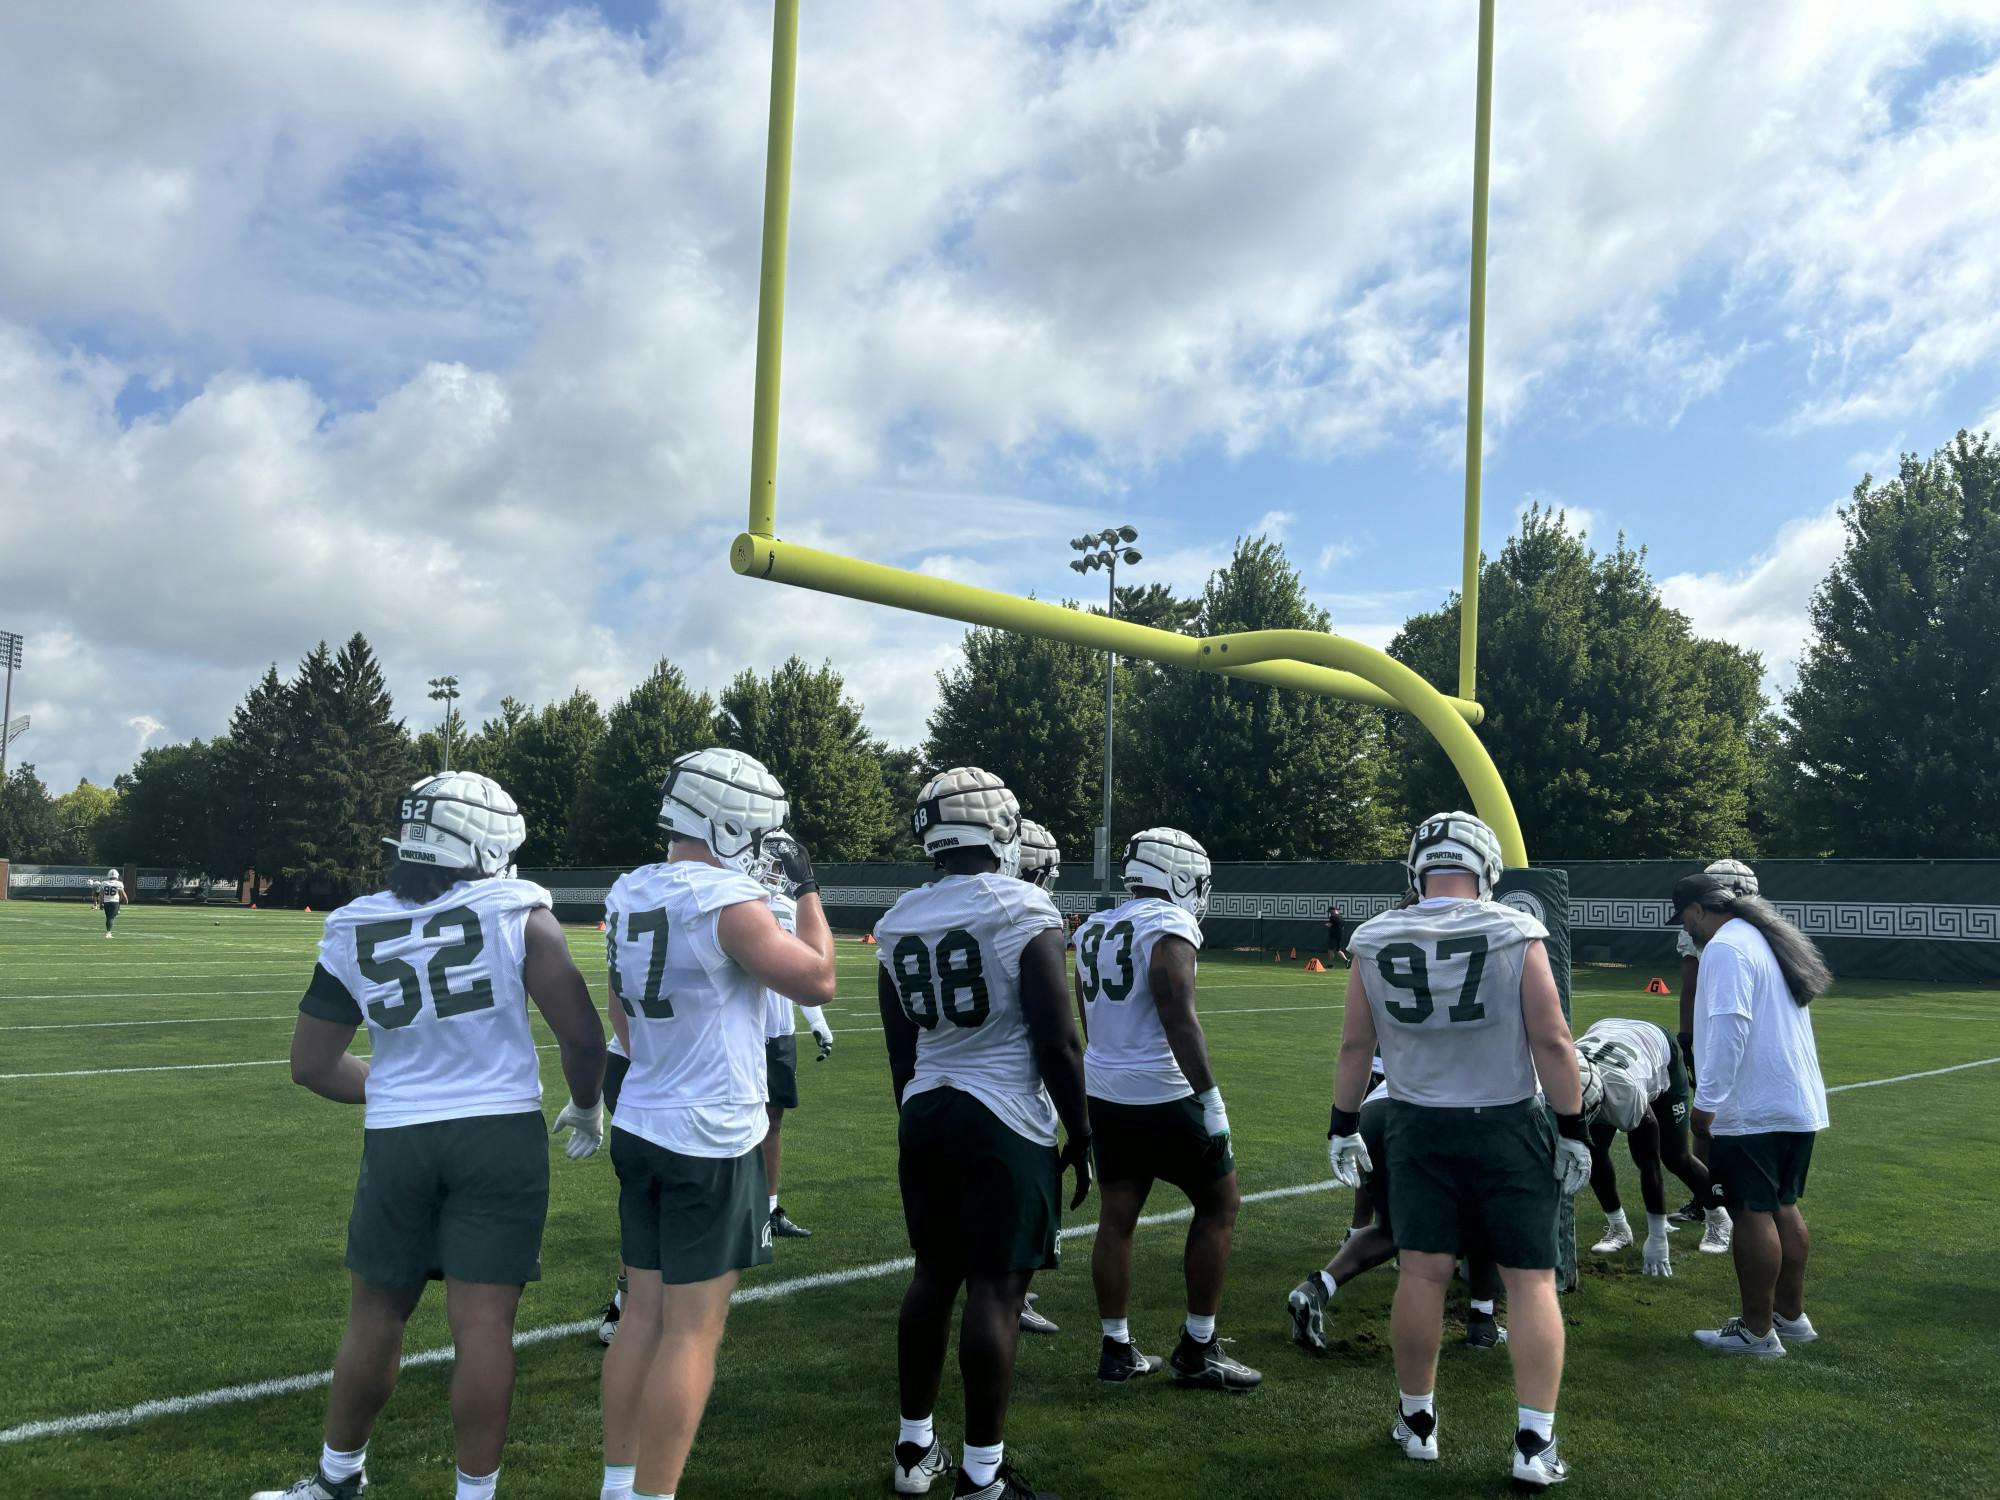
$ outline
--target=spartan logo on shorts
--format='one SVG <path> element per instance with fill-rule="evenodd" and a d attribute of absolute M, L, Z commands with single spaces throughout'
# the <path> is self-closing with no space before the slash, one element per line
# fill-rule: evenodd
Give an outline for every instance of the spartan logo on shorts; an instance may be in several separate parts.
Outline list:
<path fill-rule="evenodd" d="M 760 1241 L 760 1248 L 769 1250 L 774 1248 L 773 1243 L 773 1233 L 770 1220 L 768 1215 L 762 1226 Z"/>
<path fill-rule="evenodd" d="M 1546 910 L 1540 898 L 1529 891 L 1522 889 L 1516 889 L 1503 894 L 1498 898 L 1500 902 L 1523 912 L 1546 925 Z"/>

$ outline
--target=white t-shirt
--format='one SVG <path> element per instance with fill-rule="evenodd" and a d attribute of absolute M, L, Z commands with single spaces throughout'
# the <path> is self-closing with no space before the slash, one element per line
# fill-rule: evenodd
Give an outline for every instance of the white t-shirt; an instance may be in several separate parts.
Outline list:
<path fill-rule="evenodd" d="M 766 900 L 766 889 L 745 875 L 696 860 L 647 865 L 619 877 L 606 900 L 607 956 L 612 995 L 625 1006 L 629 1024 L 631 1064 L 613 1117 L 616 1127 L 679 1154 L 706 1158 L 734 1158 L 759 1145 L 767 1132 L 763 986 L 723 950 L 719 941 L 719 915 L 729 906 Z"/>
<path fill-rule="evenodd" d="M 1044 1146 L 1056 1144 L 1058 1118 L 1037 1069 L 1020 999 L 1020 969 L 1023 950 L 1042 931 L 1062 929 L 1062 919 L 1050 897 L 1037 886 L 996 873 L 945 877 L 905 893 L 876 926 L 878 960 L 898 989 L 904 1013 L 918 1029 L 915 1071 L 904 1098 L 941 1087 L 954 1087 L 976 1098 L 1017 1134 Z"/>
<path fill-rule="evenodd" d="M 796 1028 L 792 1001 L 773 990 L 765 989 L 765 1035 L 768 1040 L 794 1035 Z M 797 904 L 790 896 L 767 891 L 766 898 L 780 927 L 788 933 L 795 932 Z"/>
<path fill-rule="evenodd" d="M 1125 1104 L 1152 1104 L 1190 1097 L 1193 1092 L 1174 1055 L 1161 1022 L 1150 983 L 1150 961 L 1161 936 L 1181 937 L 1200 949 L 1201 929 L 1189 913 L 1161 898 L 1143 896 L 1090 916 L 1075 933 L 1077 982 L 1084 1000 L 1088 1041 L 1085 1057 L 1087 1091 L 1094 1097 Z"/>
<path fill-rule="evenodd" d="M 1767 940 L 1750 922 L 1734 917 L 1703 947 L 1695 1003 L 1696 1054 L 1700 1062 L 1695 1107 L 1714 1114 L 1713 1134 L 1734 1136 L 1776 1132 L 1816 1132 L 1829 1126 L 1825 1088 L 1817 1058 L 1810 1007 L 1796 1004 Z"/>
<path fill-rule="evenodd" d="M 300 1008 L 324 1020 L 368 1025 L 372 1047 L 364 1110 L 367 1129 L 391 1128 L 449 1119 L 539 1111 L 542 1097 L 540 1066 L 527 1012 L 528 998 L 522 975 L 528 914 L 553 903 L 550 892 L 532 882 L 508 879 L 463 880 L 429 903 L 413 904 L 384 891 L 362 897 L 332 912 L 325 921 L 318 962 L 332 984 L 317 976 Z"/>
<path fill-rule="evenodd" d="M 1670 1082 L 1673 1042 L 1658 1024 L 1639 1020 L 1610 1017 L 1596 1022 L 1575 1042 L 1577 1052 L 1595 1062 L 1604 1091 L 1602 1118 L 1616 1129 L 1628 1133 L 1639 1128 L 1650 1115 L 1652 1101 L 1666 1092 Z"/>

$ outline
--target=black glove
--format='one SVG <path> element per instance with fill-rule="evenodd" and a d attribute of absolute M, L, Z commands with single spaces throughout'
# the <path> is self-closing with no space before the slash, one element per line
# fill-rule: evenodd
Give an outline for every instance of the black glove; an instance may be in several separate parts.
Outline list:
<path fill-rule="evenodd" d="M 1092 1181 L 1092 1136 L 1086 1134 L 1081 1136 L 1071 1136 L 1059 1156 L 1059 1172 L 1073 1166 L 1076 1173 L 1076 1189 L 1068 1207 L 1073 1211 L 1082 1205 L 1087 1195 Z"/>
<path fill-rule="evenodd" d="M 774 835 L 766 838 L 766 848 L 777 859 L 785 877 L 789 895 L 795 900 L 819 889 L 809 854 L 801 843 L 787 835 Z"/>

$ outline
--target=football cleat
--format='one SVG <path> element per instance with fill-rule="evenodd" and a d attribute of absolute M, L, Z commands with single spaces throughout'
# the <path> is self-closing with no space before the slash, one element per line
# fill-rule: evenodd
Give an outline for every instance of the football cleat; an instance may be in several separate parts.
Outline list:
<path fill-rule="evenodd" d="M 1608 1222 L 1602 1238 L 1590 1248 L 1592 1254 L 1611 1254 L 1630 1247 L 1634 1242 L 1634 1236 L 1628 1224 Z"/>
<path fill-rule="evenodd" d="M 597 1334 L 600 1343 L 607 1346 L 611 1344 L 617 1332 L 621 1315 L 621 1308 L 615 1299 L 605 1305 L 601 1313 Z"/>
<path fill-rule="evenodd" d="M 933 1482 L 952 1473 L 956 1467 L 950 1453 L 941 1442 L 934 1440 L 927 1450 L 914 1443 L 899 1442 L 894 1450 L 893 1486 L 897 1494 L 927 1494 Z"/>
<path fill-rule="evenodd" d="M 1325 1312 L 1331 1300 L 1316 1272 L 1288 1293 L 1288 1309 L 1291 1319 L 1294 1342 L 1314 1352 L 1323 1353 L 1327 1350 L 1324 1327 Z"/>
<path fill-rule="evenodd" d="M 1690 1224 L 1702 1222 L 1706 1211 L 1698 1198 L 1691 1198 L 1688 1202 L 1668 1216 L 1670 1224 Z"/>
<path fill-rule="evenodd" d="M 781 1203 L 771 1210 L 769 1218 L 771 1234 L 775 1238 L 793 1238 L 802 1239 L 812 1237 L 812 1231 L 794 1222 L 786 1213 Z"/>
<path fill-rule="evenodd" d="M 1705 1347 L 1719 1352 L 1767 1358 L 1781 1358 L 1786 1351 L 1775 1330 L 1760 1337 L 1746 1328 L 1739 1317 L 1730 1317 L 1720 1328 L 1711 1330 L 1696 1330 L 1694 1338 Z"/>
<path fill-rule="evenodd" d="M 1120 1384 L 1141 1378 L 1157 1371 L 1163 1362 L 1157 1357 L 1144 1354 L 1137 1349 L 1135 1344 L 1116 1340 L 1107 1336 L 1103 1339 L 1097 1377 L 1102 1383 Z"/>
<path fill-rule="evenodd" d="M 1183 1327 L 1180 1339 L 1169 1359 L 1174 1382 L 1178 1385 L 1214 1389 L 1232 1393 L 1247 1392 L 1261 1383 L 1261 1373 L 1238 1362 L 1224 1352 L 1219 1338 L 1212 1339 L 1205 1344 L 1197 1342 Z"/>
<path fill-rule="evenodd" d="M 1517 1433 L 1513 1456 L 1513 1480 L 1518 1487 L 1538 1491 L 1566 1481 L 1569 1476 L 1568 1466 L 1557 1454 L 1555 1441 L 1523 1428 Z"/>
<path fill-rule="evenodd" d="M 1038 1294 L 1031 1292 L 1026 1295 L 1019 1322 L 1020 1330 L 1027 1333 L 1049 1335 L 1059 1333 L 1059 1326 L 1038 1311 L 1034 1305 L 1038 1299 Z"/>
<path fill-rule="evenodd" d="M 253 1493 L 249 1500 L 354 1500 L 369 1486 L 365 1470 L 346 1480 L 336 1482 L 326 1478 L 316 1467 L 313 1473 L 300 1479 L 284 1490 L 264 1490 Z"/>
<path fill-rule="evenodd" d="M 1710 1212 L 1706 1219 L 1703 1234 L 1697 1248 L 1703 1253 L 1724 1254 L 1730 1250 L 1733 1231 L 1733 1222 L 1726 1210 L 1718 1209 Z"/>
<path fill-rule="evenodd" d="M 1507 1331 L 1492 1314 L 1469 1311 L 1466 1320 L 1466 1333 L 1462 1342 L 1464 1346 L 1476 1349 L 1488 1349 L 1506 1344 L 1508 1340 Z"/>
<path fill-rule="evenodd" d="M 1816 1341 L 1818 1335 L 1808 1316 L 1803 1313 L 1795 1320 L 1779 1315 L 1773 1315 L 1773 1332 L 1789 1343 L 1800 1344 Z"/>
<path fill-rule="evenodd" d="M 1403 1413 L 1399 1404 L 1397 1421 L 1389 1432 L 1390 1440 L 1401 1448 L 1407 1458 L 1422 1461 L 1436 1461 L 1439 1456 L 1437 1437 L 1438 1423 L 1434 1412 Z"/>
<path fill-rule="evenodd" d="M 974 1486 L 962 1468 L 958 1471 L 953 1490 L 954 1500 L 1061 1500 L 1055 1493 L 1035 1490 L 1018 1472 L 1004 1462 L 999 1468 L 993 1480 L 984 1486 Z"/>

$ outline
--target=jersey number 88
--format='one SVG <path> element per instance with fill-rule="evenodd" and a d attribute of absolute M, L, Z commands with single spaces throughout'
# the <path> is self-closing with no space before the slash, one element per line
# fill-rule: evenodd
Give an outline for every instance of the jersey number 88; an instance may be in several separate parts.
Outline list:
<path fill-rule="evenodd" d="M 990 1014 L 988 987 L 983 971 L 983 955 L 975 939 L 963 928 L 946 932 L 933 950 L 916 934 L 905 935 L 892 952 L 892 968 L 904 1015 L 924 1031 L 936 1028 L 945 1017 L 961 1028 L 977 1028 Z"/>

